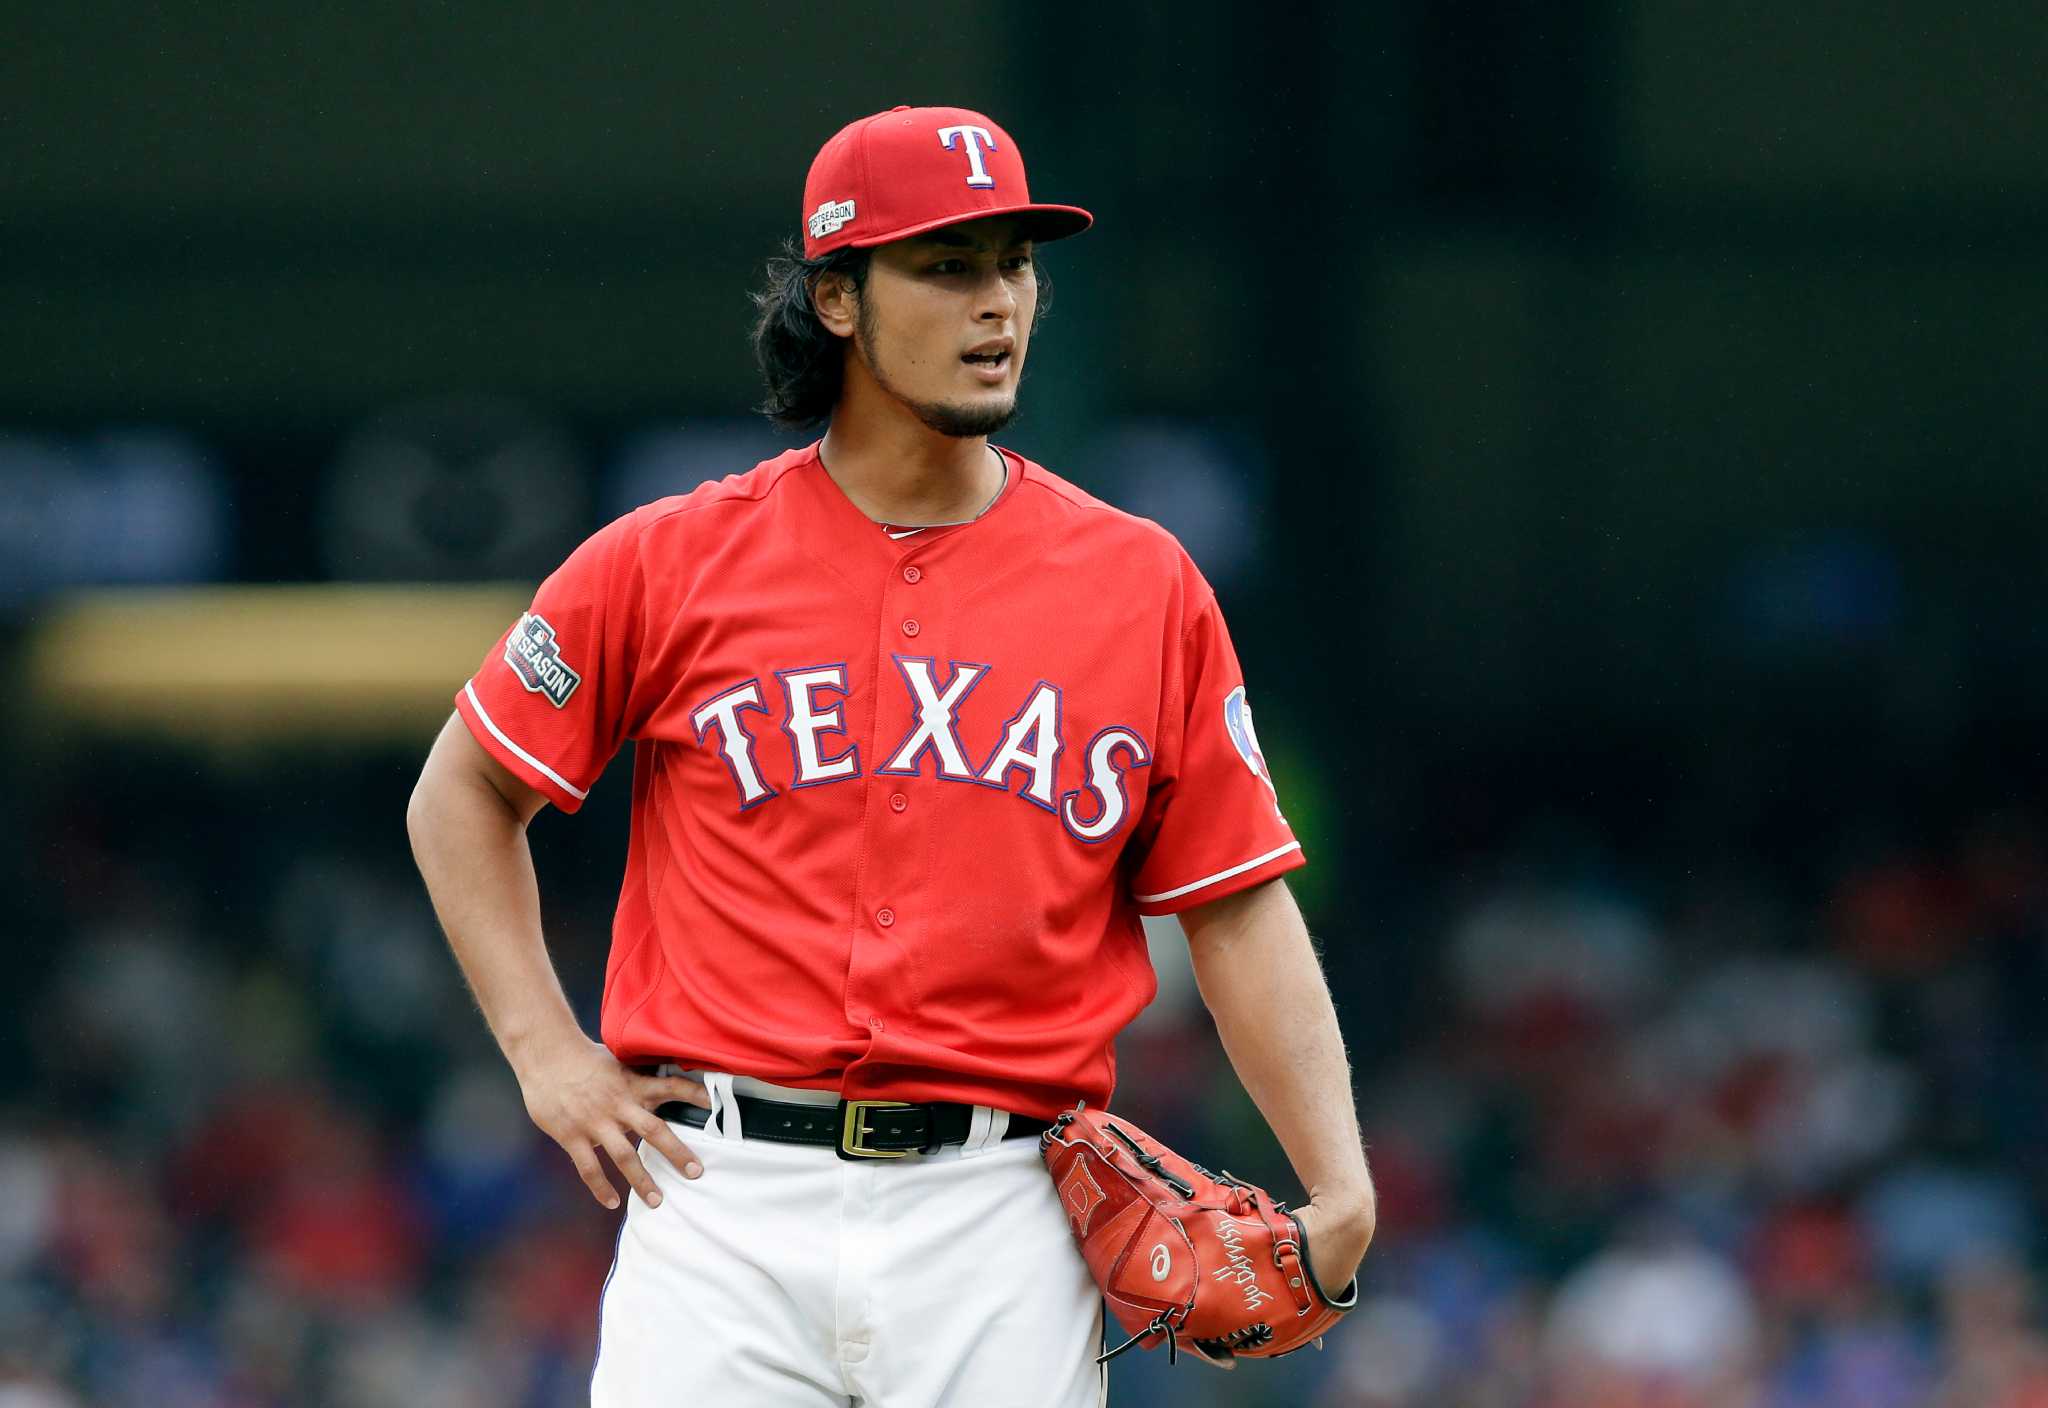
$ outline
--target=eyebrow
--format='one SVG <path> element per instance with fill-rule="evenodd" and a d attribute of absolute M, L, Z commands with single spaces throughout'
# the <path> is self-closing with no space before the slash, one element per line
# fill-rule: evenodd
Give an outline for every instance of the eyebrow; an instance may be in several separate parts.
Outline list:
<path fill-rule="evenodd" d="M 957 231 L 942 228 L 918 237 L 925 242 L 949 248 L 980 249 L 984 247 L 983 243 L 975 240 Z M 1006 247 L 1014 248 L 1030 243 L 1030 237 L 1020 230 L 1012 238 Z"/>

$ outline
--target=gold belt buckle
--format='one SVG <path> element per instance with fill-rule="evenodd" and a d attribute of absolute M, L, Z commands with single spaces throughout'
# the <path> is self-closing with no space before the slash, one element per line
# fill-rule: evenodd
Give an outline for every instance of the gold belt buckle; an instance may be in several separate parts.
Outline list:
<path fill-rule="evenodd" d="M 865 1121 L 866 1112 L 873 1109 L 910 1108 L 914 1102 L 865 1099 L 841 1101 L 843 1111 L 842 1132 L 838 1152 L 843 1159 L 894 1159 L 904 1157 L 916 1150 L 879 1150 L 868 1148 L 864 1140 L 875 1131 Z"/>

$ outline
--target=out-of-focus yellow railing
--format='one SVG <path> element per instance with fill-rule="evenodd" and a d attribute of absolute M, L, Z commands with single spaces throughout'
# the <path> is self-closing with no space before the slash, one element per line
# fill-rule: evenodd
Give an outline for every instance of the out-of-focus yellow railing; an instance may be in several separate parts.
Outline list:
<path fill-rule="evenodd" d="M 51 727 L 95 726 L 220 742 L 327 737 L 354 739 L 416 737 L 451 711 L 453 695 L 527 603 L 530 586 L 482 585 L 321 585 L 88 591 L 59 598 L 34 617 L 25 657 L 30 702 Z"/>

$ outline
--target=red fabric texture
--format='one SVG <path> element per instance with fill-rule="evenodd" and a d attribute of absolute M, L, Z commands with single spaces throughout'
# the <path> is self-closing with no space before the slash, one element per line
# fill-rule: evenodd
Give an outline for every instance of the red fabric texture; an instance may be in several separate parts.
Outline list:
<path fill-rule="evenodd" d="M 895 540 L 877 532 L 828 477 L 812 446 L 617 519 L 570 555 L 456 699 L 469 730 L 508 770 L 573 811 L 617 748 L 634 742 L 632 833 L 603 1000 L 603 1038 L 623 1062 L 675 1061 L 860 1097 L 967 1101 L 1050 1119 L 1078 1098 L 1105 1103 L 1114 1081 L 1112 1040 L 1156 990 L 1138 915 L 1172 912 L 1231 894 L 1303 864 L 1245 721 L 1239 666 L 1210 588 L 1173 537 L 1014 455 L 998 501 L 976 522 Z"/>

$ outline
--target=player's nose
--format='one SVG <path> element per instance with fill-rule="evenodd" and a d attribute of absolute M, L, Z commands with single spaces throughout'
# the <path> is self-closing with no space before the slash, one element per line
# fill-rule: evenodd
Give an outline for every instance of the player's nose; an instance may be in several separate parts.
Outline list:
<path fill-rule="evenodd" d="M 976 315 L 978 320 L 1006 320 L 1015 315 L 1018 308 L 1017 294 L 1009 281 L 998 268 L 982 280 L 977 291 Z"/>

